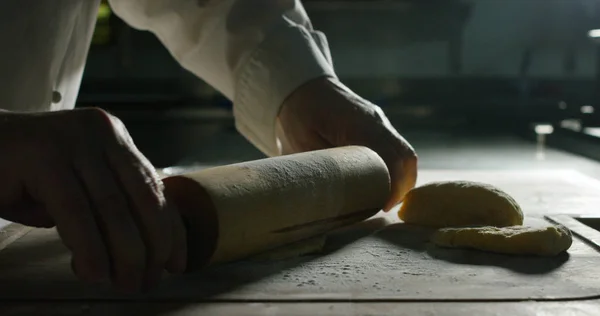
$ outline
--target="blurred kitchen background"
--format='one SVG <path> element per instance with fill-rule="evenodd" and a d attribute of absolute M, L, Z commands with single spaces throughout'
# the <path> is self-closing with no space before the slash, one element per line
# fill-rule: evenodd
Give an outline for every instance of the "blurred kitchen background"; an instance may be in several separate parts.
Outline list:
<path fill-rule="evenodd" d="M 315 27 L 327 34 L 337 73 L 347 85 L 384 109 L 398 130 L 412 142 L 420 155 L 422 168 L 577 168 L 600 177 L 596 161 L 600 159 L 600 0 L 303 0 L 304 5 Z M 157 167 L 185 164 L 220 164 L 264 157 L 235 131 L 230 102 L 209 86 L 180 67 L 152 34 L 133 30 L 112 14 L 109 6 L 104 2 L 98 14 L 97 27 L 82 86 L 78 106 L 100 106 L 119 116 L 128 127 L 138 146 Z M 554 149 L 544 149 L 544 143 Z"/>

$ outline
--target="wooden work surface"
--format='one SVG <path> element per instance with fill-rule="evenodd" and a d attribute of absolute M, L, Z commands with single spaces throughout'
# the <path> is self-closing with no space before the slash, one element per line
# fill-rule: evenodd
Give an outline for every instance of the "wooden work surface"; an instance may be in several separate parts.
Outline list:
<path fill-rule="evenodd" d="M 556 311 L 548 315 L 598 315 L 599 305 L 594 300 L 600 296 L 600 256 L 594 248 L 577 238 L 568 253 L 554 258 L 517 257 L 462 250 L 439 249 L 426 243 L 429 231 L 401 224 L 392 215 L 376 217 L 358 225 L 330 234 L 322 254 L 269 262 L 245 261 L 212 268 L 206 272 L 168 280 L 156 291 L 145 296 L 123 297 L 101 288 L 85 286 L 74 279 L 70 272 L 69 257 L 52 230 L 13 230 L 0 246 L 0 298 L 36 301 L 52 299 L 59 301 L 34 306 L 26 303 L 4 305 L 5 310 L 17 315 L 35 313 L 49 315 L 54 307 L 58 314 L 135 314 L 142 311 L 147 314 L 195 315 L 200 312 L 204 314 L 249 314 L 253 315 L 321 313 L 322 308 L 332 315 L 387 313 L 412 315 L 427 311 L 434 315 L 455 315 L 462 314 L 495 315 L 502 309 L 502 314 L 528 315 L 541 310 Z M 422 171 L 419 182 L 456 179 L 482 181 L 496 185 L 513 195 L 522 206 L 528 221 L 533 224 L 541 223 L 543 216 L 557 214 L 580 215 L 595 215 L 600 204 L 600 182 L 573 171 Z M 150 304 L 139 301 L 164 301 Z M 539 302 L 516 303 L 528 300 Z M 566 301 L 557 305 L 556 300 Z"/>

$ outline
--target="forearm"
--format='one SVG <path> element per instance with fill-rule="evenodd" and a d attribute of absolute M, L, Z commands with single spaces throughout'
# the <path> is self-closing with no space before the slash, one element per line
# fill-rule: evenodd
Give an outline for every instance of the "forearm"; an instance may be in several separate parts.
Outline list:
<path fill-rule="evenodd" d="M 184 67 L 213 86 L 234 102 L 234 113 L 238 130 L 267 155 L 279 155 L 275 134 L 275 121 L 282 103 L 297 88 L 310 80 L 324 76 L 335 76 L 326 39 L 322 33 L 314 31 L 299 0 L 229 0 L 215 1 L 153 0 L 111 0 L 115 12 L 135 28 L 152 31 Z"/>

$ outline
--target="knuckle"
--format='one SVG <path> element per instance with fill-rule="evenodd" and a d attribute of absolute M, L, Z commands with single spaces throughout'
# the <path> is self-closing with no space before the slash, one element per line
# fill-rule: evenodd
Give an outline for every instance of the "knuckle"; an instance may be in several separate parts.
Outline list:
<path fill-rule="evenodd" d="M 385 116 L 383 109 L 379 106 L 374 104 L 371 104 L 374 115 L 379 116 Z"/>
<path fill-rule="evenodd" d="M 98 129 L 102 132 L 111 136 L 111 138 L 116 138 L 121 143 L 130 143 L 131 139 L 127 130 L 123 122 L 119 118 L 100 108 L 93 107 L 95 108 L 88 108 L 80 110 L 82 114 L 85 118 L 84 121 L 86 122 Z"/>
<path fill-rule="evenodd" d="M 404 158 L 407 162 L 416 164 L 417 163 L 419 159 L 418 154 L 414 151 L 415 150 L 411 148 L 409 149 L 408 149 L 404 156 Z"/>
<path fill-rule="evenodd" d="M 163 204 L 164 202 L 164 198 L 163 194 L 165 187 L 163 181 L 159 178 L 155 176 L 151 175 L 146 177 L 146 183 L 150 189 L 154 194 L 157 203 Z"/>
<path fill-rule="evenodd" d="M 107 125 L 112 125 L 112 123 L 115 118 L 114 116 L 110 114 L 106 111 L 100 108 L 96 107 L 91 107 L 93 108 L 87 108 L 79 110 L 82 116 L 83 116 L 87 119 L 95 122 Z"/>
<path fill-rule="evenodd" d="M 387 118 L 383 110 L 380 106 L 370 103 L 370 110 L 369 112 L 371 117 L 377 122 L 384 122 L 386 119 Z"/>
<path fill-rule="evenodd" d="M 156 213 L 164 211 L 165 199 L 162 192 L 155 192 L 150 189 L 145 189 L 141 195 L 144 205 L 144 212 L 149 213 L 147 212 Z"/>
<path fill-rule="evenodd" d="M 143 183 L 142 181 L 139 189 L 139 193 L 138 193 L 141 197 L 144 204 L 144 207 L 149 208 L 154 211 L 162 210 L 165 208 L 166 202 L 164 195 L 164 185 L 162 181 L 158 178 L 146 173 L 142 172 Z"/>

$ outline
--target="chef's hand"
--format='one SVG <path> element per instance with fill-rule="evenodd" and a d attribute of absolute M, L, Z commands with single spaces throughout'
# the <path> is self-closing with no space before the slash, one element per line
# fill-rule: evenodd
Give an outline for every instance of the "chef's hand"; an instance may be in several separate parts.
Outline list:
<path fill-rule="evenodd" d="M 352 145 L 359 145 L 369 147 L 382 157 L 389 169 L 392 182 L 392 195 L 383 210 L 388 211 L 394 206 L 401 202 L 405 194 L 415 186 L 417 175 L 417 155 L 409 143 L 396 131 L 380 108 L 355 94 L 336 79 L 321 78 L 312 81 L 297 89 L 284 103 L 278 117 L 278 136 L 281 141 L 283 154 L 315 150 L 333 147 Z"/>
<path fill-rule="evenodd" d="M 83 109 L 40 114 L 0 112 L 0 174 L 2 178 L 0 189 L 0 217 L 29 226 L 50 227 L 55 226 L 65 245 L 71 250 L 73 269 L 79 278 L 92 282 L 112 281 L 115 287 L 128 292 L 133 292 L 156 284 L 165 268 L 172 272 L 180 272 L 185 268 L 186 256 L 185 233 L 181 219 L 173 209 L 167 207 L 163 192 L 163 185 L 149 161 L 137 150 L 124 125 L 115 117 L 99 109 Z"/>

